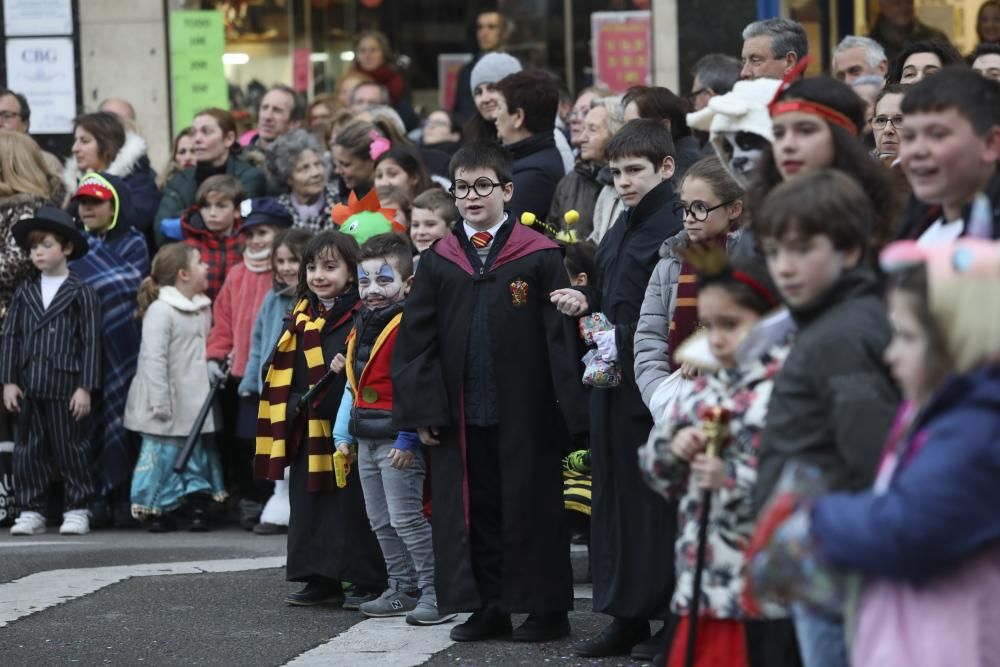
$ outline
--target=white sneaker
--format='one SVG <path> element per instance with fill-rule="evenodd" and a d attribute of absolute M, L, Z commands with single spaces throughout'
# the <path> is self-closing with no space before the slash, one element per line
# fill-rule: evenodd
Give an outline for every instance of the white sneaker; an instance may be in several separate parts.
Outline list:
<path fill-rule="evenodd" d="M 61 535 L 83 535 L 90 532 L 89 511 L 85 510 L 71 510 L 64 513 L 64 519 L 59 531 Z"/>
<path fill-rule="evenodd" d="M 22 511 L 9 531 L 11 535 L 34 535 L 46 533 L 46 520 L 44 516 L 39 513 L 30 511 Z"/>

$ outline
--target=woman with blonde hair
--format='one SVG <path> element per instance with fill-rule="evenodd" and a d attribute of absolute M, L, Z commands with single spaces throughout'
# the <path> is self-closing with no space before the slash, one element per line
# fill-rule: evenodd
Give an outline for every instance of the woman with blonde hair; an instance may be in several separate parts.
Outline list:
<path fill-rule="evenodd" d="M 0 329 L 6 315 L 15 287 L 29 275 L 32 265 L 28 254 L 16 243 L 12 233 L 12 226 L 20 219 L 34 216 L 39 207 L 52 203 L 61 204 L 66 194 L 58 176 L 49 172 L 40 149 L 28 135 L 11 130 L 0 130 Z M 13 434 L 9 427 L 5 410 L 0 405 L 0 450 L 4 450 L 7 444 L 13 450 Z"/>

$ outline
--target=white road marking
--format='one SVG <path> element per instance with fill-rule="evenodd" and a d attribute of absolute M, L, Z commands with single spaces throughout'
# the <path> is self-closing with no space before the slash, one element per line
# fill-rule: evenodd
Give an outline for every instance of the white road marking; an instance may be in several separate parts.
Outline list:
<path fill-rule="evenodd" d="M 456 622 L 463 622 L 468 615 L 460 615 L 455 622 L 427 627 L 416 627 L 407 625 L 403 617 L 379 619 L 368 619 L 356 624 L 327 642 L 302 654 L 286 664 L 293 667 L 317 667 L 333 665 L 396 667 L 415 667 L 422 664 L 454 643 L 448 635 Z"/>
<path fill-rule="evenodd" d="M 323 667 L 339 665 L 349 666 L 416 667 L 431 659 L 435 655 L 454 644 L 449 635 L 454 624 L 463 622 L 469 615 L 461 614 L 454 622 L 428 627 L 416 627 L 407 625 L 403 617 L 379 619 L 367 619 L 356 624 L 327 642 L 301 654 L 286 664 L 287 667 Z M 574 588 L 574 598 L 579 599 L 592 599 L 592 586 L 588 584 L 576 584 Z"/>
<path fill-rule="evenodd" d="M 82 541 L 70 541 L 66 540 L 50 541 L 24 541 L 16 540 L 14 541 L 6 541 L 0 542 L 0 548 L 14 548 L 32 546 L 54 546 L 75 545 L 88 544 L 88 542 Z"/>
<path fill-rule="evenodd" d="M 231 572 L 284 567 L 286 560 L 284 556 L 270 557 L 211 560 L 54 570 L 36 573 L 8 583 L 0 584 L 0 628 L 18 619 L 95 592 L 105 587 L 132 577 Z"/>

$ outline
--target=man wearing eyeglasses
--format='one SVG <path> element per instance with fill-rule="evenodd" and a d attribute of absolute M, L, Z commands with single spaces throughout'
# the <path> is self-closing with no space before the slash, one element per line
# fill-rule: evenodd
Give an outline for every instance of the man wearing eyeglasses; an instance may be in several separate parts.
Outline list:
<path fill-rule="evenodd" d="M 0 89 L 0 129 L 10 130 L 28 135 L 30 127 L 30 107 L 28 101 L 24 95 L 7 89 Z M 58 158 L 49 152 L 41 150 L 48 172 L 61 177 L 63 169 L 62 165 Z"/>
<path fill-rule="evenodd" d="M 781 18 L 772 18 L 751 23 L 744 30 L 742 35 L 744 41 L 741 54 L 741 78 L 746 79 L 772 78 L 780 79 L 808 54 L 808 39 L 803 26 L 797 22 Z"/>

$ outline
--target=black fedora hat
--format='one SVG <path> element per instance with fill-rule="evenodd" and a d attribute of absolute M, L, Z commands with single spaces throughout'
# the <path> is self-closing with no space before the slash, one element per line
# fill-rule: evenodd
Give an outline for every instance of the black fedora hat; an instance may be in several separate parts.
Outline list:
<path fill-rule="evenodd" d="M 70 215 L 61 209 L 50 206 L 43 206 L 37 210 L 34 217 L 22 219 L 15 223 L 11 230 L 17 245 L 29 252 L 28 236 L 34 231 L 40 231 L 51 232 L 73 244 L 73 250 L 68 259 L 73 260 L 83 257 L 89 250 L 89 245 L 85 236 L 79 231 Z"/>

